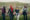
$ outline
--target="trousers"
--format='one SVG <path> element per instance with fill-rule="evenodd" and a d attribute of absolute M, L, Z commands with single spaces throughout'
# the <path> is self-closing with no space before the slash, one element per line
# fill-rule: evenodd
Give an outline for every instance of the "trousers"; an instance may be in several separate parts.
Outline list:
<path fill-rule="evenodd" d="M 15 15 L 10 15 L 10 20 L 13 20 L 14 16 Z"/>
<path fill-rule="evenodd" d="M 2 13 L 3 19 L 4 20 L 5 20 L 5 13 Z"/>
<path fill-rule="evenodd" d="M 16 20 L 20 20 L 19 19 L 20 14 L 18 13 L 16 13 Z"/>

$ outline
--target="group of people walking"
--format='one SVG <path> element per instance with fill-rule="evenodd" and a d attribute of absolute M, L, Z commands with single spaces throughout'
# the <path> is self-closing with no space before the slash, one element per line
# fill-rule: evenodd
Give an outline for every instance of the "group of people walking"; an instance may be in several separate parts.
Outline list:
<path fill-rule="evenodd" d="M 16 19 L 19 20 L 19 16 L 20 16 L 19 10 L 17 6 L 14 12 L 14 10 L 11 4 L 9 9 L 8 12 L 10 17 L 10 20 L 13 20 L 14 16 L 16 14 Z M 23 9 L 24 20 L 25 20 L 25 16 L 26 16 L 26 20 L 27 20 L 27 7 L 25 5 Z M 6 13 L 6 9 L 4 5 L 2 9 L 2 16 L 3 16 L 3 20 L 5 20 L 5 13 Z M 14 13 L 15 12 L 15 13 Z"/>

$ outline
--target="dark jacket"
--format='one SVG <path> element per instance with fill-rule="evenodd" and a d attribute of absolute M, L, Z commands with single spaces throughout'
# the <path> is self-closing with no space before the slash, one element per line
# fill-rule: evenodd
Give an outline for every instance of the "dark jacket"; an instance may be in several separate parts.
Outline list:
<path fill-rule="evenodd" d="M 5 13 L 6 11 L 6 9 L 4 8 L 2 8 L 2 13 Z"/>
<path fill-rule="evenodd" d="M 23 15 L 27 15 L 27 8 L 24 8 L 23 11 Z"/>
<path fill-rule="evenodd" d="M 11 7 L 8 12 L 9 13 L 10 11 L 10 15 L 13 15 L 14 10 L 14 8 L 12 13 L 11 9 Z"/>
<path fill-rule="evenodd" d="M 16 9 L 15 12 L 18 13 L 19 13 L 19 10 Z"/>

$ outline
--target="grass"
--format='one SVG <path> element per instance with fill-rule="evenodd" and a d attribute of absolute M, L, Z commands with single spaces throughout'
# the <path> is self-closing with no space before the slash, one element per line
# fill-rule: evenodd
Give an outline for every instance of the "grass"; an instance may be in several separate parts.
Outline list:
<path fill-rule="evenodd" d="M 24 20 L 24 18 L 22 14 L 19 19 L 20 20 Z M 5 16 L 5 20 L 10 20 L 9 16 Z M 30 20 L 30 15 L 27 15 L 27 20 Z M 2 16 L 0 16 L 0 20 L 3 20 Z M 16 17 L 14 15 L 14 20 L 16 20 Z"/>

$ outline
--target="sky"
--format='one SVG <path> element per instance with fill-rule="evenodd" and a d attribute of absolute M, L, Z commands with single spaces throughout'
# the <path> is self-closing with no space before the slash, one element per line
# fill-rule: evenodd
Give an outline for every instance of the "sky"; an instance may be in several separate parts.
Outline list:
<path fill-rule="evenodd" d="M 0 2 L 17 2 L 15 1 L 26 3 L 30 3 L 30 0 L 0 0 Z"/>

